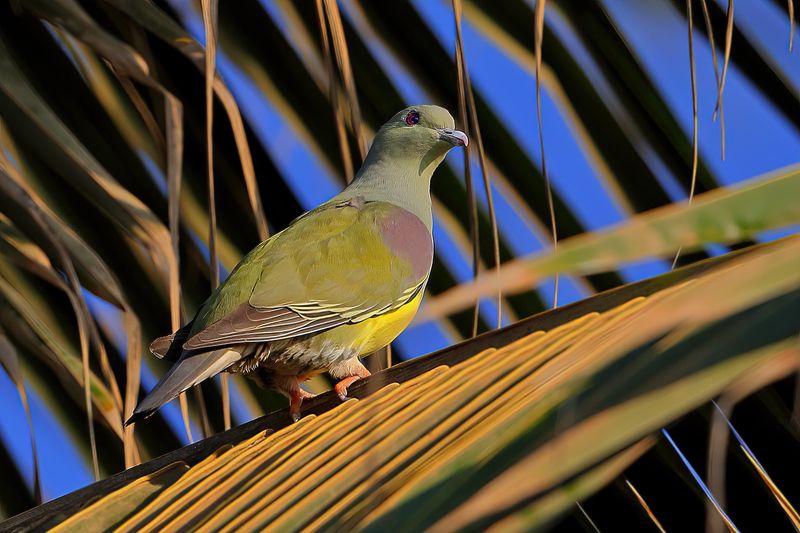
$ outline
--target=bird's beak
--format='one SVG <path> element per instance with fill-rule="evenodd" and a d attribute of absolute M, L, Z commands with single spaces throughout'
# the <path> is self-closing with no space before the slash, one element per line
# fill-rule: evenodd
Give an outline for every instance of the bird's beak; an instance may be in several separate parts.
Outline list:
<path fill-rule="evenodd" d="M 462 146 L 467 147 L 469 144 L 469 140 L 466 134 L 462 131 L 445 128 L 442 128 L 437 130 L 439 133 L 439 139 L 450 143 L 455 146 Z"/>

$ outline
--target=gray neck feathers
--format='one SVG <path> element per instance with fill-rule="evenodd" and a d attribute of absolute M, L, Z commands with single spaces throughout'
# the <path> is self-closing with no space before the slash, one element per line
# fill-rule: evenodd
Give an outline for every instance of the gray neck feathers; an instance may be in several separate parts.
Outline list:
<path fill-rule="evenodd" d="M 418 217 L 430 231 L 432 227 L 432 216 L 430 192 L 430 183 L 433 173 L 446 155 L 446 151 L 440 154 L 429 151 L 423 159 L 411 157 L 383 157 L 371 150 L 355 178 L 347 188 L 330 201 L 338 202 L 362 195 L 366 201 L 384 201 L 402 208 Z"/>

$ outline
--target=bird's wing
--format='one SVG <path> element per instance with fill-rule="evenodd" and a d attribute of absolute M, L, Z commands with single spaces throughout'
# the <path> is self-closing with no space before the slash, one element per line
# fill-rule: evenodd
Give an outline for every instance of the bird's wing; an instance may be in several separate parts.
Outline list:
<path fill-rule="evenodd" d="M 250 254 L 256 254 L 234 271 L 227 282 L 215 292 L 198 315 L 188 339 L 182 346 L 188 351 L 236 344 L 275 341 L 315 333 L 344 324 L 357 322 L 397 309 L 415 297 L 424 286 L 432 263 L 432 240 L 428 228 L 414 215 L 392 204 L 355 199 L 341 204 L 324 206 L 305 215 Z"/>
<path fill-rule="evenodd" d="M 149 347 L 150 352 L 158 358 L 174 362 L 182 355 L 182 345 L 187 339 L 192 328 L 193 322 L 189 322 L 175 332 L 169 335 L 159 337 L 152 341 Z"/>

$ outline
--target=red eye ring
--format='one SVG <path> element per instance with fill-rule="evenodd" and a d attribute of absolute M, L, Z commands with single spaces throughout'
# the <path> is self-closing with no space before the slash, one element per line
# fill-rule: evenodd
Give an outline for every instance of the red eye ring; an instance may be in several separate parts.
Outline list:
<path fill-rule="evenodd" d="M 419 112 L 415 110 L 411 110 L 413 111 L 409 111 L 405 118 L 406 125 L 410 126 L 414 126 L 419 122 L 420 118 Z"/>

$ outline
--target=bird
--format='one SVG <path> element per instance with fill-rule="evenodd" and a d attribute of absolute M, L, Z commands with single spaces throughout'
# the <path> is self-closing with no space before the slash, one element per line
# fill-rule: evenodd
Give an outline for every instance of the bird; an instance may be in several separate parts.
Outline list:
<path fill-rule="evenodd" d="M 314 397 L 300 385 L 312 376 L 326 371 L 337 382 L 333 389 L 343 401 L 351 384 L 371 374 L 359 359 L 388 345 L 410 324 L 420 305 L 433 262 L 432 205 L 430 191 L 431 176 L 453 147 L 469 145 L 468 135 L 456 129 L 454 119 L 446 109 L 433 105 L 415 105 L 399 111 L 378 130 L 363 163 L 349 185 L 331 199 L 302 215 L 250 251 L 203 303 L 192 320 L 173 334 L 155 339 L 150 346 L 151 353 L 174 364 L 136 408 L 125 425 L 144 419 L 186 390 L 223 371 L 245 374 L 262 387 L 275 390 L 289 399 L 289 413 L 295 422 L 300 418 L 302 401 Z"/>

